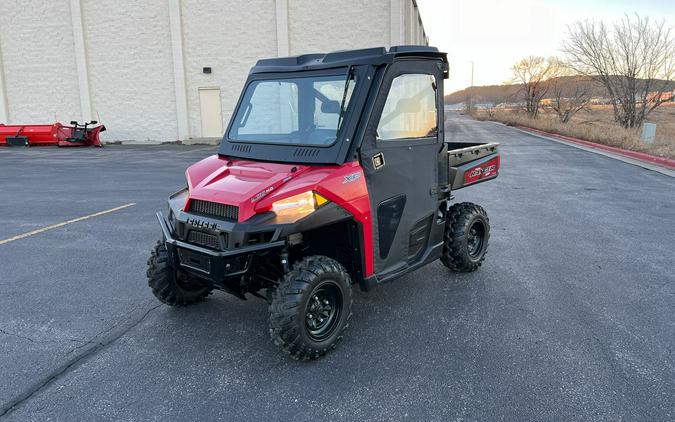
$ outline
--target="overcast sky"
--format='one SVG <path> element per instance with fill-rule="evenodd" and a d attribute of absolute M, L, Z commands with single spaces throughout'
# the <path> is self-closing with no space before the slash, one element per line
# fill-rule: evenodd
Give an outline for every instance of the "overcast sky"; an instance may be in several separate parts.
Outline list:
<path fill-rule="evenodd" d="M 610 22 L 619 19 L 626 13 L 638 13 L 652 18 L 665 19 L 668 25 L 675 25 L 675 0 L 510 0 L 506 1 L 490 0 L 417 0 L 430 44 L 448 53 L 450 65 L 450 80 L 446 81 L 445 92 L 449 93 L 470 86 L 471 62 L 474 61 L 474 85 L 501 84 L 510 78 L 510 68 L 514 62 L 529 55 L 551 56 L 560 54 L 559 50 L 566 33 L 568 24 L 582 19 L 598 19 Z"/>

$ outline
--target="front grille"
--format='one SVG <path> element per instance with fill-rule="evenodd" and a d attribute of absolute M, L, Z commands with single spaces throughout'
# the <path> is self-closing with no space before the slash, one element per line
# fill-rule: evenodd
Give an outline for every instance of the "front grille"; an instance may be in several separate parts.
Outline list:
<path fill-rule="evenodd" d="M 220 244 L 218 236 L 194 230 L 191 230 L 188 237 L 188 242 L 214 249 L 220 249 Z"/>
<path fill-rule="evenodd" d="M 206 215 L 218 217 L 233 221 L 238 221 L 238 214 L 239 210 L 237 206 L 223 204 L 200 200 L 191 200 L 190 211 Z"/>

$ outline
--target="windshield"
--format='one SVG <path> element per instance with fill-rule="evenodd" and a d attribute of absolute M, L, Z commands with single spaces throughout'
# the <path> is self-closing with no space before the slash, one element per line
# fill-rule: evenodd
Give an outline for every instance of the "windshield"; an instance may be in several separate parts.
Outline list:
<path fill-rule="evenodd" d="M 284 78 L 252 81 L 247 87 L 228 134 L 229 139 L 249 142 L 279 144 L 299 144 L 313 146 L 331 146 L 335 141 L 344 113 L 348 105 L 355 85 L 352 76 L 347 82 L 347 74 Z"/>

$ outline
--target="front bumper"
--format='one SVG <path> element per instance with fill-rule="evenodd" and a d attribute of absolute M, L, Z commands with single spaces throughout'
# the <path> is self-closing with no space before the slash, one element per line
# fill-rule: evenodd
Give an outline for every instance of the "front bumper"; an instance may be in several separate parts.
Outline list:
<path fill-rule="evenodd" d="M 213 282 L 217 284 L 229 277 L 242 275 L 250 269 L 252 258 L 255 254 L 268 250 L 282 248 L 286 243 L 285 239 L 240 247 L 234 250 L 227 250 L 219 251 L 203 247 L 174 238 L 169 223 L 161 212 L 157 212 L 156 215 L 162 231 L 163 239 L 169 255 L 169 263 L 173 268 L 182 270 Z"/>
<path fill-rule="evenodd" d="M 280 253 L 282 248 L 300 245 L 304 233 L 352 218 L 350 214 L 341 207 L 333 203 L 325 204 L 313 213 L 293 223 L 278 223 L 273 212 L 257 214 L 243 223 L 209 215 L 183 210 L 189 192 L 185 189 L 169 196 L 167 216 L 158 211 L 157 216 L 169 256 L 169 263 L 172 267 L 199 277 L 208 281 L 217 286 L 229 284 L 249 271 L 251 267 L 272 258 L 271 262 L 284 264 Z M 272 257 L 270 251 L 278 256 Z"/>

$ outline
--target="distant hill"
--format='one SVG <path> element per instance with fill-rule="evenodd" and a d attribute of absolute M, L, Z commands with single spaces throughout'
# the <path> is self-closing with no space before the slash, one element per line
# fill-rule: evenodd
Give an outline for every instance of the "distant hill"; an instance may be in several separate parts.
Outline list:
<path fill-rule="evenodd" d="M 444 96 L 444 100 L 445 104 L 457 104 L 466 102 L 469 97 L 469 89 L 471 89 L 473 94 L 473 101 L 477 103 L 487 103 L 491 102 L 496 104 L 504 102 L 512 102 L 516 100 L 519 87 L 515 85 L 490 85 L 488 86 L 476 86 L 472 88 L 467 88 Z"/>
<path fill-rule="evenodd" d="M 473 92 L 473 99 L 474 103 L 492 103 L 497 104 L 507 102 L 515 102 L 520 101 L 519 94 L 520 85 L 510 85 L 501 85 L 477 86 L 472 88 Z M 606 97 L 606 91 L 603 86 L 584 77 L 575 76 L 558 78 L 554 80 L 560 87 L 564 96 L 573 94 L 577 88 L 582 89 L 588 92 L 592 98 L 599 98 Z M 469 87 L 460 91 L 457 91 L 445 96 L 444 100 L 446 104 L 456 104 L 465 102 L 469 94 Z M 671 82 L 670 89 L 675 89 L 675 82 Z"/>

